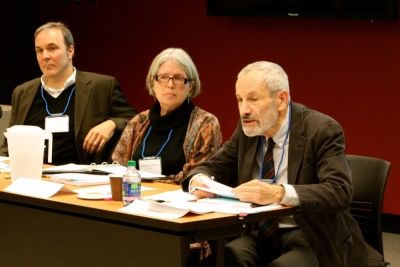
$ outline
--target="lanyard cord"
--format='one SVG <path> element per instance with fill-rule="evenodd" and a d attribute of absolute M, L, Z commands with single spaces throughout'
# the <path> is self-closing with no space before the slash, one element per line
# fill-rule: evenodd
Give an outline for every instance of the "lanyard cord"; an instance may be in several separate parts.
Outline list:
<path fill-rule="evenodd" d="M 288 129 L 285 136 L 284 142 L 282 146 L 282 154 L 278 165 L 277 172 L 276 170 L 273 180 L 272 178 L 272 183 L 276 183 L 280 168 L 281 168 L 281 164 L 282 164 L 285 152 L 285 145 L 287 142 L 288 136 L 289 136 L 291 121 L 291 111 L 290 102 L 289 104 L 289 112 Z M 261 140 L 262 148 L 258 150 L 260 151 L 261 167 L 259 173 L 259 179 L 263 179 L 262 175 L 263 167 L 263 160 L 265 152 L 264 146 L 265 142 L 265 138 L 262 136 L 260 136 Z"/>
<path fill-rule="evenodd" d="M 162 151 L 170 140 L 170 138 L 173 132 L 173 129 L 170 129 L 167 139 L 161 147 L 157 153 L 154 157 L 159 157 Z M 152 126 L 150 126 L 149 130 L 144 138 L 142 148 L 141 154 L 142 158 L 145 158 L 144 155 L 145 148 L 147 139 L 152 129 Z"/>
<path fill-rule="evenodd" d="M 52 114 L 49 110 L 48 105 L 48 103 L 44 96 L 44 90 L 42 85 L 41 88 L 41 96 L 45 103 L 45 107 L 46 111 L 49 116 L 56 115 L 64 115 L 64 114 L 68 108 L 73 93 L 75 89 L 75 86 L 74 86 L 69 95 L 67 103 L 62 113 L 56 113 Z"/>

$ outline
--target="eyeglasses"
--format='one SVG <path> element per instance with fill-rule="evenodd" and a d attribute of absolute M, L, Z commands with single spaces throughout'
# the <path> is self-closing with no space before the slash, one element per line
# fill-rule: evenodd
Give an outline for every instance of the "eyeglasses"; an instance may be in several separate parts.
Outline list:
<path fill-rule="evenodd" d="M 178 86 L 182 86 L 186 84 L 191 81 L 191 80 L 181 76 L 175 76 L 171 77 L 167 75 L 155 75 L 154 77 L 157 82 L 162 85 L 164 85 L 168 84 L 169 80 L 172 80 L 174 85 Z"/>

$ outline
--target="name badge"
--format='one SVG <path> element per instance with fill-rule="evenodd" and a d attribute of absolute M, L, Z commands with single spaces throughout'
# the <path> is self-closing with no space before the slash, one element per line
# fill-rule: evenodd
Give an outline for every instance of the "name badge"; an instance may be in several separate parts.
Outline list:
<path fill-rule="evenodd" d="M 150 158 L 139 159 L 139 165 L 140 171 L 150 172 L 156 174 L 162 174 L 161 159 L 160 157 L 148 157 Z"/>
<path fill-rule="evenodd" d="M 50 116 L 47 116 L 45 119 L 45 130 L 54 133 L 69 132 L 69 116 L 67 115 L 54 115 Z"/>

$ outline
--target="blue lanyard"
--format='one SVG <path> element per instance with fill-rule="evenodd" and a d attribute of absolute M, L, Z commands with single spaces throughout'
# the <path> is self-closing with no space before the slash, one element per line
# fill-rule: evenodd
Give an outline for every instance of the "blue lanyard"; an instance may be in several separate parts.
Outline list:
<path fill-rule="evenodd" d="M 170 131 L 168 135 L 167 139 L 161 147 L 160 149 L 154 157 L 159 157 L 159 156 L 169 141 L 171 136 L 173 132 L 173 129 L 170 129 Z M 150 126 L 149 130 L 144 138 L 142 148 L 141 154 L 142 158 L 145 158 L 144 155 L 145 148 L 147 139 L 152 129 L 152 126 Z"/>
<path fill-rule="evenodd" d="M 276 183 L 280 168 L 281 168 L 281 164 L 282 164 L 285 152 L 285 145 L 287 142 L 288 136 L 289 136 L 291 121 L 291 111 L 290 102 L 289 104 L 289 108 L 288 129 L 285 136 L 284 142 L 282 146 L 282 154 L 279 162 L 278 167 L 273 178 L 271 183 Z M 259 173 L 259 177 L 260 181 L 263 177 L 262 178 L 263 164 L 263 160 L 265 152 L 265 138 L 264 136 L 260 136 L 261 140 L 261 149 L 259 149 L 260 153 L 259 152 L 260 156 L 259 156 L 261 160 L 261 165 Z"/>
<path fill-rule="evenodd" d="M 69 95 L 67 103 L 62 113 L 56 113 L 52 114 L 49 110 L 48 105 L 48 103 L 44 96 L 44 89 L 42 85 L 41 88 L 41 96 L 45 103 L 45 105 L 46 111 L 49 116 L 56 115 L 64 115 L 64 114 L 68 108 L 73 93 L 75 89 L 75 86 L 74 86 Z"/>

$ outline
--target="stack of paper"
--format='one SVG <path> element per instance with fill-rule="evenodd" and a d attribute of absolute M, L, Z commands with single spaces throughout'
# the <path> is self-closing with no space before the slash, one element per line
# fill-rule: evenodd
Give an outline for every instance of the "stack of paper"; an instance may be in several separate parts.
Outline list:
<path fill-rule="evenodd" d="M 273 204 L 260 206 L 249 203 L 239 201 L 238 199 L 216 197 L 218 198 L 208 198 L 198 199 L 194 196 L 179 189 L 163 193 L 150 195 L 145 197 L 140 200 L 136 200 L 127 206 L 120 209 L 120 211 L 132 214 L 163 219 L 175 219 L 183 216 L 190 212 L 197 214 L 203 214 L 211 212 L 216 212 L 243 215 L 272 210 L 283 206 L 279 204 Z"/>
<path fill-rule="evenodd" d="M 125 172 L 126 168 L 126 167 L 119 165 L 110 164 L 106 165 L 87 165 L 70 163 L 64 165 L 54 166 L 43 169 L 43 173 L 45 174 L 66 173 L 76 173 L 99 174 L 108 174 L 112 173 L 121 174 Z"/>
<path fill-rule="evenodd" d="M 128 213 L 142 216 L 153 217 L 163 219 L 176 219 L 182 217 L 190 212 L 197 214 L 203 214 L 208 213 L 212 211 L 208 205 L 204 205 L 200 203 L 194 202 L 170 202 L 160 203 L 153 201 L 149 201 L 138 199 L 133 202 L 127 206 L 120 209 L 120 211 Z"/>
<path fill-rule="evenodd" d="M 69 173 L 67 174 L 74 173 L 103 175 L 112 174 L 118 174 L 122 175 L 126 171 L 126 167 L 121 165 L 115 164 L 84 165 L 80 164 L 69 163 L 69 164 L 62 165 L 50 167 L 43 169 L 43 174 L 50 174 Z M 142 179 L 147 180 L 156 180 L 166 178 L 165 175 L 141 171 L 139 170 Z"/>

